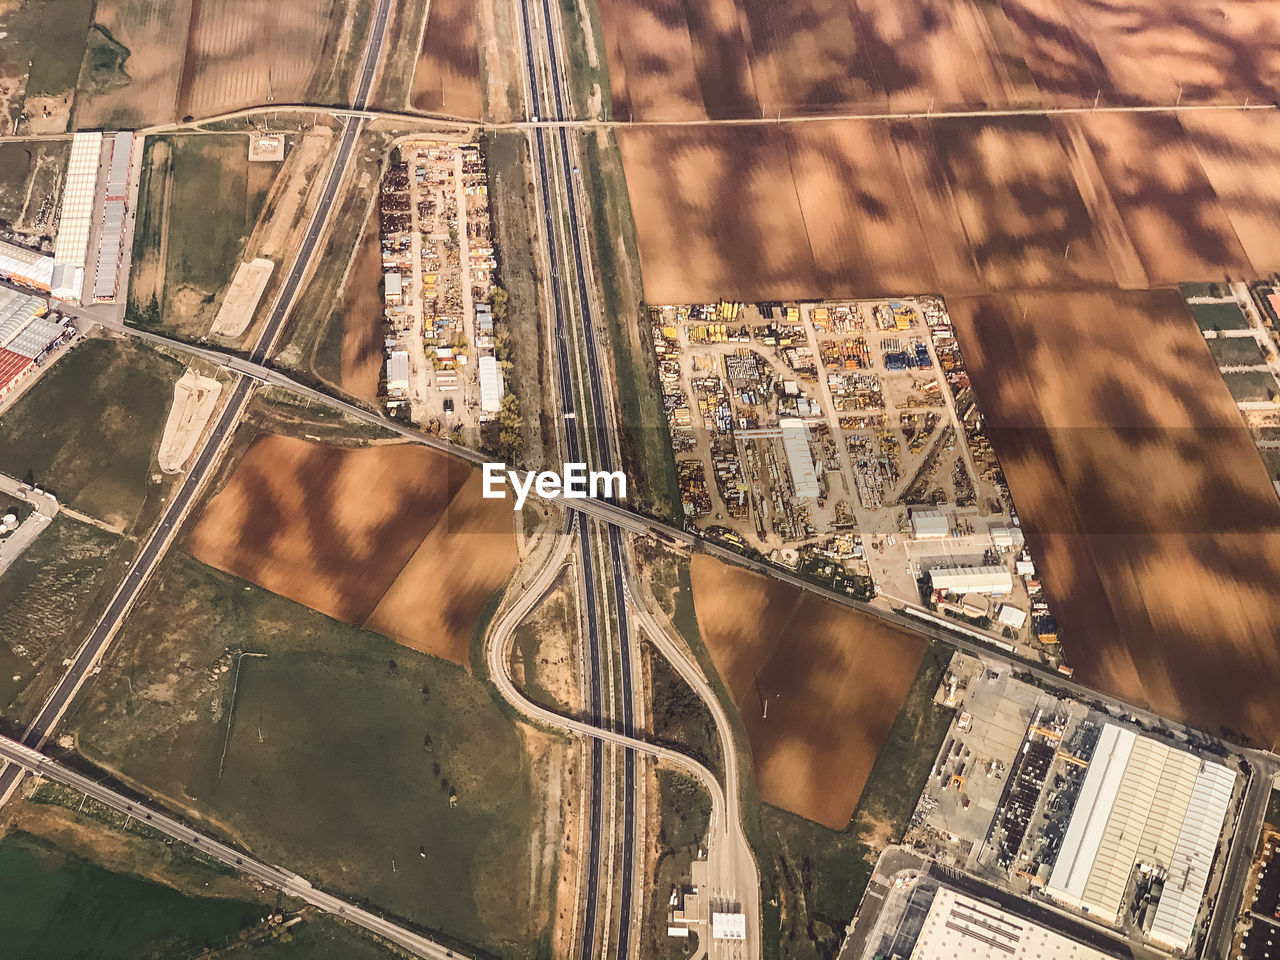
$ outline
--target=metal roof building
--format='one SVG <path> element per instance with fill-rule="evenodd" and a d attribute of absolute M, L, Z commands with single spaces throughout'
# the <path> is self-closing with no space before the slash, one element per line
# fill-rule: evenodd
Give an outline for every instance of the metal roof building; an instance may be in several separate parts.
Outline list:
<path fill-rule="evenodd" d="M 55 242 L 54 263 L 51 292 L 57 298 L 76 302 L 80 300 L 88 251 L 89 236 L 93 220 L 99 161 L 103 138 L 101 132 L 83 132 L 74 134 L 64 185 L 59 228 Z"/>
<path fill-rule="evenodd" d="M 129 175 L 133 136 L 131 132 L 119 132 L 112 138 L 111 157 L 108 169 L 106 191 L 102 214 L 93 295 L 95 300 L 114 300 L 118 288 L 127 205 Z"/>
<path fill-rule="evenodd" d="M 1000 566 L 969 566 L 939 565 L 928 570 L 932 589 L 961 594 L 971 592 L 997 595 L 1011 592 L 1013 588 L 1013 578 L 1008 569 Z M 946 564 L 948 560 L 942 559 L 937 563 Z"/>
<path fill-rule="evenodd" d="M 821 493 L 808 440 L 808 430 L 803 420 L 796 418 L 782 418 L 779 423 L 782 433 L 782 442 L 787 458 L 797 497 L 805 498 L 817 498 Z"/>
<path fill-rule="evenodd" d="M 1105 960 L 1112 956 L 982 901 L 966 896 L 946 887 L 940 887 L 935 894 L 909 960 L 989 960 L 995 956 L 1009 960 Z"/>
<path fill-rule="evenodd" d="M 950 530 L 949 523 L 944 513 L 937 508 L 921 506 L 909 507 L 910 520 L 914 536 L 918 539 L 938 539 L 948 537 Z"/>
<path fill-rule="evenodd" d="M 387 390 L 392 391 L 406 391 L 409 386 L 409 355 L 407 351 L 397 349 L 389 354 L 387 362 Z"/>
<path fill-rule="evenodd" d="M 1105 725 L 1096 747 L 1045 892 L 1056 899 L 1115 923 L 1124 909 L 1131 874 L 1138 864 L 1165 875 L 1165 884 L 1156 908 L 1149 937 L 1177 950 L 1189 945 L 1235 781 L 1235 773 L 1223 766 L 1109 723 Z"/>
<path fill-rule="evenodd" d="M 52 284 L 53 268 L 53 260 L 51 256 L 4 241 L 0 241 L 0 276 L 14 283 L 48 292 Z"/>
<path fill-rule="evenodd" d="M 502 374 L 495 357 L 488 355 L 479 358 L 478 365 L 482 411 L 492 414 L 499 412 L 504 391 L 504 386 Z"/>

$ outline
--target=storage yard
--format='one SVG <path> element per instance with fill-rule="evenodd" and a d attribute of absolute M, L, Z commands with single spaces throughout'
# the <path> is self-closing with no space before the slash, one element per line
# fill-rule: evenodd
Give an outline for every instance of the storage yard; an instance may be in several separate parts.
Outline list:
<path fill-rule="evenodd" d="M 924 655 L 925 642 L 866 615 L 840 607 L 789 586 L 702 555 L 694 555 L 691 566 L 693 596 L 699 628 L 721 678 L 742 715 L 750 745 L 756 781 L 764 800 L 839 831 L 847 827 L 872 767 L 892 727 Z"/>
<path fill-rule="evenodd" d="M 368 625 L 411 646 L 442 656 L 465 656 L 478 610 L 515 565 L 514 536 L 510 504 L 481 498 L 470 467 L 417 444 L 356 449 L 321 445 L 276 435 L 265 435 L 253 443 L 221 490 L 202 509 L 187 546 L 198 559 L 345 622 Z M 453 546 L 461 537 L 475 555 L 460 568 Z M 461 571 L 457 580 L 440 576 L 444 566 Z M 439 598 L 427 611 L 420 605 L 427 594 Z"/>
<path fill-rule="evenodd" d="M 976 400 L 946 308 L 936 297 L 897 300 L 755 305 L 728 303 L 649 309 L 659 382 L 672 440 L 684 517 L 706 535 L 738 549 L 749 549 L 859 596 L 874 592 L 916 605 L 926 593 L 929 606 L 1020 643 L 1057 637 Z M 991 582 L 967 575 L 972 570 L 997 571 Z M 1001 605 L 985 599 L 1000 594 Z"/>
<path fill-rule="evenodd" d="M 497 416 L 504 396 L 505 336 L 499 329 L 501 307 L 494 302 L 496 262 L 488 204 L 488 181 L 485 160 L 477 145 L 426 140 L 401 143 L 382 180 L 378 213 L 383 283 L 385 350 L 385 404 L 389 411 L 428 428 L 431 432 L 473 442 L 478 438 L 480 424 Z"/>

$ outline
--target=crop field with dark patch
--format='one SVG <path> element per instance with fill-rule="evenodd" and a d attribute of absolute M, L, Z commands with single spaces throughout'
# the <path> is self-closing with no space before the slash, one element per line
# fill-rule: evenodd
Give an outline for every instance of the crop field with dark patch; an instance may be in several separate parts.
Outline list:
<path fill-rule="evenodd" d="M 431 0 L 423 45 L 414 75 L 410 101 L 415 109 L 432 113 L 469 118 L 480 118 L 483 109 L 477 24 L 477 5 L 471 0 Z"/>

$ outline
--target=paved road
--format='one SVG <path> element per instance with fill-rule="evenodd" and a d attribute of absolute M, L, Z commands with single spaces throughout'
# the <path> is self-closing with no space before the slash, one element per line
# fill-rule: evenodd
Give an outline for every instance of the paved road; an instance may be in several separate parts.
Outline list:
<path fill-rule="evenodd" d="M 1249 870 L 1262 829 L 1277 765 L 1255 756 L 1251 761 L 1251 774 L 1236 822 L 1201 956 L 1205 958 L 1227 957 L 1235 930 L 1235 922 L 1241 909 Z"/>
<path fill-rule="evenodd" d="M 123 795 L 47 757 L 38 751 L 7 737 L 0 737 L 0 757 L 10 763 L 10 769 L 21 768 L 76 790 L 183 843 L 254 879 L 372 931 L 421 957 L 439 960 L 464 956 L 424 936 L 339 898 L 315 888 L 305 879 L 285 869 L 259 861 L 148 806 Z"/>
<path fill-rule="evenodd" d="M 168 504 L 161 519 L 134 560 L 103 615 L 79 649 L 69 669 L 24 734 L 23 743 L 36 748 L 43 743 L 97 663 L 115 631 L 160 559 L 216 460 L 223 443 L 237 425 L 254 382 L 249 376 L 238 376 L 227 401 L 196 460 Z M 348 121 L 327 182 L 303 243 L 250 358 L 258 364 L 265 360 L 286 319 L 301 280 L 305 276 L 337 194 L 363 121 Z M 391 0 L 381 0 L 373 22 L 381 28 L 372 30 L 356 101 L 362 107 L 366 101 L 384 39 Z M 22 773 L 18 768 L 8 764 L 0 773 L 0 805 L 10 796 Z"/>

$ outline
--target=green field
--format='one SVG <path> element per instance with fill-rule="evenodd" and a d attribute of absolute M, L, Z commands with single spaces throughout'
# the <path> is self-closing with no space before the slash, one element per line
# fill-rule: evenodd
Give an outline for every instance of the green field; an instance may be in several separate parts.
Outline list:
<path fill-rule="evenodd" d="M 85 53 L 78 80 L 79 92 L 90 95 L 99 95 L 128 84 L 130 79 L 126 67 L 131 51 L 118 41 L 107 28 L 99 24 L 94 24 L 88 33 Z"/>
<path fill-rule="evenodd" d="M 1233 303 L 1210 303 L 1208 304 L 1191 304 L 1189 307 L 1196 322 L 1201 330 L 1224 330 L 1247 329 L 1249 324 L 1246 318 L 1237 305 Z"/>
<path fill-rule="evenodd" d="M 276 164 L 249 164 L 246 136 L 232 134 L 148 137 L 140 183 L 133 254 L 136 265 L 129 296 L 129 319 L 142 326 L 166 328 L 186 337 L 204 336 L 216 312 L 219 294 L 230 281 L 263 206 L 276 172 Z"/>
<path fill-rule="evenodd" d="M 32 719 L 59 675 L 61 660 L 72 655 L 87 631 L 92 614 L 105 603 L 114 583 L 110 571 L 120 572 L 127 552 L 120 549 L 124 542 L 118 537 L 64 515 L 58 515 L 0 579 L 0 716 L 10 723 L 24 724 Z"/>
<path fill-rule="evenodd" d="M 26 90 L 28 97 L 69 93 L 76 85 L 82 56 L 96 0 L 26 0 L 0 21 L 0 65 L 10 77 L 31 61 Z"/>
<path fill-rule="evenodd" d="M 681 508 L 668 425 L 657 390 L 657 375 L 647 314 L 643 305 L 635 230 L 619 152 L 612 137 L 603 149 L 596 134 L 591 133 L 581 136 L 582 174 L 591 198 L 596 251 L 610 335 L 608 352 L 613 358 L 619 404 L 620 438 L 624 467 L 631 481 L 628 492 L 631 507 L 641 512 L 680 523 Z"/>
<path fill-rule="evenodd" d="M 1265 362 L 1265 358 L 1254 337 L 1220 337 L 1205 341 L 1219 366 L 1237 366 L 1261 364 Z"/>
<path fill-rule="evenodd" d="M 724 774 L 724 767 L 714 721 L 709 710 L 700 698 L 674 670 L 660 653 L 646 643 L 642 645 L 650 665 L 652 698 L 650 735 L 656 742 L 673 747 L 690 756 L 706 767 L 722 782 Z"/>
<path fill-rule="evenodd" d="M 580 0 L 560 0 L 562 25 L 569 55 L 571 101 L 575 117 L 609 119 L 611 115 L 611 91 L 604 48 L 604 34 L 597 3 Z M 600 97 L 600 106 L 596 111 L 590 110 L 593 93 Z M 583 17 L 587 18 L 591 37 L 583 26 Z M 596 65 L 592 66 L 593 57 Z"/>
<path fill-rule="evenodd" d="M 181 373 L 181 365 L 158 352 L 123 341 L 88 340 L 64 355 L 0 420 L 0 472 L 21 479 L 29 476 L 57 494 L 62 503 L 115 525 L 128 526 L 138 518 L 147 496 L 161 488 L 151 482 L 154 449 L 158 444 L 172 400 L 173 384 Z"/>
<path fill-rule="evenodd" d="M 1250 401 L 1273 400 L 1280 396 L 1280 387 L 1274 375 L 1266 371 L 1252 371 L 1248 372 L 1235 372 L 1223 373 L 1222 376 L 1233 398 L 1237 401 Z"/>
<path fill-rule="evenodd" d="M 234 828 L 256 854 L 292 869 L 336 893 L 366 900 L 428 928 L 495 952 L 521 953 L 539 939 L 544 921 L 531 917 L 529 840 L 533 817 L 528 764 L 512 718 L 494 702 L 487 687 L 456 665 L 415 653 L 373 634 L 340 623 L 177 553 L 110 648 L 103 674 L 78 702 L 69 723 L 88 757 Z M 230 696 L 235 672 L 227 649 L 242 647 L 269 656 L 243 659 L 233 705 Z"/>
<path fill-rule="evenodd" d="M 223 944 L 238 937 L 242 928 L 256 924 L 265 911 L 261 905 L 248 901 L 201 899 L 186 896 L 166 886 L 129 875 L 115 873 L 68 854 L 46 840 L 21 832 L 9 832 L 0 843 L 0 939 L 5 957 L 15 960 L 62 960 L 66 958 L 137 960 L 192 955 L 203 947 Z"/>

